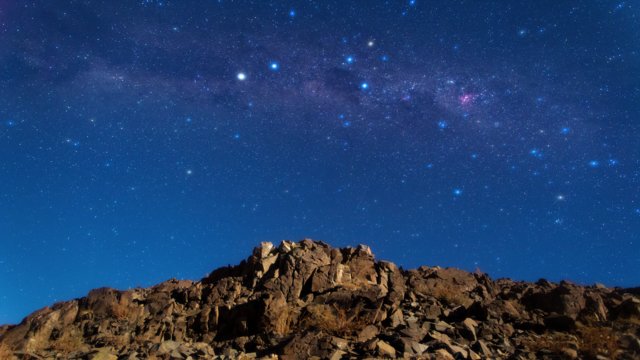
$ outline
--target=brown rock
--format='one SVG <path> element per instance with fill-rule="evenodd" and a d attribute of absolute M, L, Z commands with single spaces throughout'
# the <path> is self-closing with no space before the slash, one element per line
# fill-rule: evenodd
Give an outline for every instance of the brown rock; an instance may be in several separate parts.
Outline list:
<path fill-rule="evenodd" d="M 118 356 L 114 354 L 108 349 L 102 349 L 90 355 L 90 359 L 93 360 L 117 360 Z"/>
<path fill-rule="evenodd" d="M 368 325 L 360 331 L 357 337 L 357 341 L 361 342 L 365 342 L 377 336 L 379 332 L 378 328 L 376 326 L 372 325 Z"/>
<path fill-rule="evenodd" d="M 331 356 L 330 355 L 329 360 L 339 360 L 343 358 L 347 353 L 345 351 L 339 350 L 335 350 Z"/>
<path fill-rule="evenodd" d="M 471 341 L 475 341 L 477 340 L 476 329 L 478 326 L 477 322 L 470 318 L 466 318 L 463 322 L 464 329 L 463 334 L 467 339 Z"/>
<path fill-rule="evenodd" d="M 478 340 L 478 341 L 474 343 L 472 349 L 473 349 L 478 352 L 481 356 L 487 357 L 491 357 L 492 356 L 492 352 L 491 351 L 487 345 L 483 340 Z"/>
<path fill-rule="evenodd" d="M 562 353 L 562 355 L 569 359 L 576 359 L 578 358 L 578 354 L 577 350 L 570 348 L 562 348 L 560 352 Z"/>
<path fill-rule="evenodd" d="M 435 359 L 438 360 L 455 360 L 454 356 L 450 354 L 447 350 L 443 349 L 439 349 L 435 351 Z"/>
<path fill-rule="evenodd" d="M 580 312 L 586 307 L 586 301 L 584 295 L 584 289 L 568 282 L 564 281 L 557 286 L 553 287 L 549 290 L 545 289 L 539 290 L 533 290 L 523 296 L 523 303 L 530 309 L 539 309 L 548 312 L 553 312 L 571 317 L 575 319 Z"/>
<path fill-rule="evenodd" d="M 615 319 L 632 320 L 640 320 L 640 300 L 634 297 L 630 297 L 625 300 L 615 307 L 612 311 L 612 315 Z"/>
<path fill-rule="evenodd" d="M 396 351 L 394 347 L 382 340 L 378 340 L 376 343 L 376 348 L 379 354 L 383 356 L 388 356 L 394 358 L 395 358 L 396 354 Z"/>
<path fill-rule="evenodd" d="M 504 279 L 493 281 L 485 274 L 470 274 L 460 270 L 424 267 L 406 272 L 387 261 L 376 261 L 367 246 L 339 249 L 306 239 L 298 243 L 283 241 L 277 249 L 265 242 L 239 265 L 217 269 L 200 281 L 169 280 L 150 288 L 122 291 L 106 288 L 96 289 L 83 298 L 57 304 L 33 313 L 16 326 L 0 326 L 0 359 L 51 359 L 55 356 L 61 359 L 142 359 L 156 357 L 164 359 L 206 359 L 219 357 L 223 359 L 291 359 L 404 358 L 478 359 L 491 358 L 527 359 L 583 356 L 589 343 L 599 347 L 616 346 L 621 360 L 640 356 L 640 343 L 636 335 L 640 333 L 638 290 L 580 286 L 565 282 L 557 284 L 542 280 L 534 284 Z M 597 327 L 607 321 L 607 328 Z"/>

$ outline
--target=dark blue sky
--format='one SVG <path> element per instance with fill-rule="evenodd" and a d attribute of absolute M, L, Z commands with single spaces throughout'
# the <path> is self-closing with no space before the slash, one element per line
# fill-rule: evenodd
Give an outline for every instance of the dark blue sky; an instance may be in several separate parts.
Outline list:
<path fill-rule="evenodd" d="M 313 237 L 337 246 L 367 243 L 377 255 L 408 268 L 424 264 L 480 269 L 495 277 L 569 279 L 582 283 L 633 286 L 640 282 L 640 1 L 285 1 L 0 1 L 0 323 L 17 322 L 28 313 L 50 303 L 84 295 L 90 288 L 146 286 L 172 277 L 198 279 L 218 266 L 239 262 L 260 242 Z"/>

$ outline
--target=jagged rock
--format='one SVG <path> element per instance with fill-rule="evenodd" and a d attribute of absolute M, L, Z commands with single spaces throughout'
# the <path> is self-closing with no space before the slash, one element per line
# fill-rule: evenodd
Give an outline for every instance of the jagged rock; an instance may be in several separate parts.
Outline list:
<path fill-rule="evenodd" d="M 539 309 L 548 312 L 554 312 L 560 314 L 566 315 L 575 319 L 580 312 L 586 307 L 586 301 L 584 295 L 584 289 L 568 282 L 564 281 L 558 286 L 554 286 L 547 282 L 543 288 L 538 290 L 534 289 L 524 295 L 522 301 L 529 309 Z"/>
<path fill-rule="evenodd" d="M 33 313 L 16 326 L 0 326 L 0 359 L 93 359 L 100 360 L 161 358 L 166 359 L 330 359 L 364 358 L 473 359 L 497 358 L 512 359 L 591 358 L 605 354 L 593 354 L 589 347 L 616 346 L 618 359 L 640 359 L 640 302 L 637 290 L 611 289 L 601 286 L 583 287 L 566 282 L 556 284 L 543 280 L 534 283 L 516 282 L 506 279 L 494 281 L 484 274 L 472 274 L 460 270 L 424 267 L 406 271 L 387 261 L 376 261 L 369 247 L 362 245 L 355 248 L 333 248 L 324 243 L 306 239 L 300 242 L 283 241 L 279 246 L 264 242 L 240 265 L 219 268 L 200 281 L 169 280 L 150 288 L 122 291 L 106 288 L 92 290 L 86 297 L 56 304 Z"/>
<path fill-rule="evenodd" d="M 330 355 L 329 360 L 338 360 L 342 359 L 343 356 L 347 354 L 345 351 L 339 350 L 335 350 L 331 356 Z"/>
<path fill-rule="evenodd" d="M 360 331 L 357 337 L 357 341 L 361 342 L 365 342 L 377 336 L 379 332 L 378 328 L 376 326 L 372 325 L 368 325 Z"/>
<path fill-rule="evenodd" d="M 411 344 L 411 348 L 414 354 L 419 355 L 420 355 L 427 351 L 430 348 L 426 345 L 415 341 L 412 341 Z"/>
<path fill-rule="evenodd" d="M 578 351 L 574 349 L 570 348 L 562 348 L 561 351 L 560 351 L 563 356 L 569 359 L 574 359 L 578 358 Z"/>
<path fill-rule="evenodd" d="M 434 325 L 435 330 L 441 332 L 451 332 L 454 328 L 454 327 L 447 323 L 443 321 L 440 321 L 435 324 Z"/>
<path fill-rule="evenodd" d="M 628 298 L 615 307 L 612 311 L 612 315 L 615 319 L 632 320 L 640 320 L 640 299 L 633 297 Z"/>
<path fill-rule="evenodd" d="M 117 360 L 118 356 L 114 354 L 108 349 L 102 349 L 90 355 L 90 359 L 93 360 Z"/>
<path fill-rule="evenodd" d="M 492 352 L 483 340 L 479 340 L 472 345 L 472 349 L 478 352 L 481 356 L 488 357 L 492 356 Z"/>
<path fill-rule="evenodd" d="M 450 354 L 447 350 L 443 349 L 439 349 L 435 351 L 435 359 L 438 360 L 455 360 L 454 356 Z"/>
<path fill-rule="evenodd" d="M 428 337 L 440 343 L 442 343 L 448 346 L 450 346 L 452 342 L 451 341 L 450 337 L 445 334 L 440 333 L 436 331 L 431 331 L 433 332 L 429 332 Z"/>
<path fill-rule="evenodd" d="M 394 347 L 382 340 L 378 340 L 376 343 L 376 350 L 377 348 L 379 354 L 383 356 L 390 357 L 394 358 L 396 355 L 396 351 Z"/>
<path fill-rule="evenodd" d="M 468 354 L 468 351 L 464 347 L 456 345 L 450 345 L 449 347 L 452 353 L 457 357 L 467 358 Z"/>
<path fill-rule="evenodd" d="M 476 329 L 478 326 L 477 322 L 470 318 L 466 318 L 462 323 L 464 327 L 462 333 L 464 337 L 471 341 L 475 341 L 477 340 Z"/>

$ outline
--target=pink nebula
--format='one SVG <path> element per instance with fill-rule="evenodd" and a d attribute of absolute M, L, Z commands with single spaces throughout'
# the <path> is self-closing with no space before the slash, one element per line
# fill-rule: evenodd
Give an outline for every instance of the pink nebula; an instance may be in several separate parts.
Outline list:
<path fill-rule="evenodd" d="M 477 95 L 472 93 L 467 93 L 460 95 L 458 98 L 460 104 L 464 106 L 472 104 L 477 97 Z"/>

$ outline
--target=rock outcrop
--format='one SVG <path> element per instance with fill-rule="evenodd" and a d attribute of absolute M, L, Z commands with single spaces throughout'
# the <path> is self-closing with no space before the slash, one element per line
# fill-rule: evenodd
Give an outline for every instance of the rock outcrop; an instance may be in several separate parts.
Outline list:
<path fill-rule="evenodd" d="M 597 286 L 584 287 L 567 282 L 557 284 L 542 280 L 535 283 L 517 282 L 505 279 L 494 281 L 486 275 L 448 268 L 426 267 L 406 271 L 389 262 L 376 260 L 367 246 L 337 249 L 321 242 L 304 240 L 298 243 L 284 241 L 277 247 L 265 242 L 238 266 L 220 268 L 198 282 L 170 280 L 153 287 L 122 291 L 106 288 L 93 290 L 86 297 L 53 305 L 29 315 L 18 325 L 0 327 L 0 359 L 81 359 L 100 360 L 139 359 L 298 359 L 405 358 L 428 359 L 640 359 L 640 301 L 636 292 Z"/>

